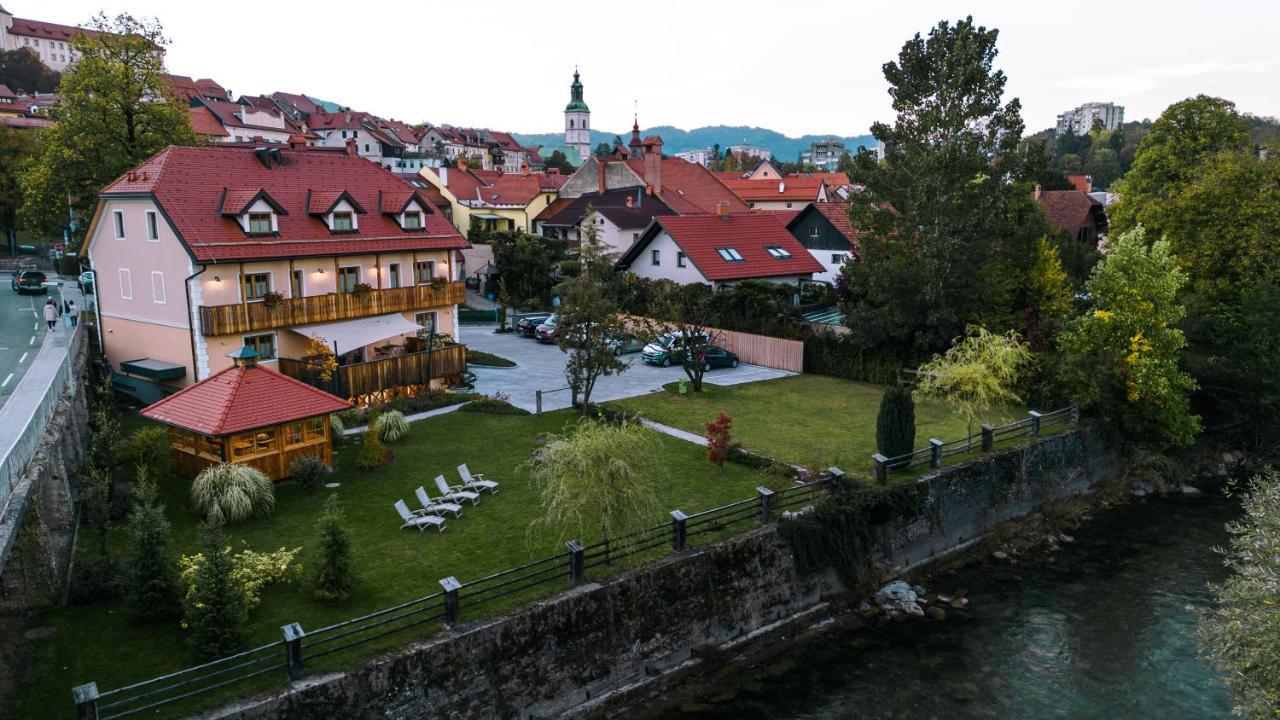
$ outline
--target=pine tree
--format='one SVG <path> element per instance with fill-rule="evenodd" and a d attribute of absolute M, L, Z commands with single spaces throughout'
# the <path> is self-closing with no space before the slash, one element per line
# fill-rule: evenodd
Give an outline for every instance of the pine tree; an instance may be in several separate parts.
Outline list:
<path fill-rule="evenodd" d="M 232 577 L 233 564 L 230 549 L 226 544 L 220 526 L 208 523 L 204 529 L 203 561 L 196 572 L 194 587 L 188 596 L 184 624 L 191 632 L 190 640 L 200 653 L 208 657 L 223 657 L 242 648 L 248 614 L 244 590 Z"/>
<path fill-rule="evenodd" d="M 350 597 L 358 580 L 357 571 L 352 554 L 351 539 L 343 523 L 344 516 L 336 495 L 331 495 L 326 502 L 318 524 L 321 555 L 315 569 L 313 595 L 317 600 L 332 601 L 341 601 Z"/>
<path fill-rule="evenodd" d="M 163 505 L 157 501 L 154 485 L 146 481 L 144 473 L 140 472 L 141 477 L 135 495 L 135 502 L 128 525 L 128 543 L 125 555 L 125 571 L 127 579 L 126 600 L 130 610 L 138 619 L 149 620 L 177 615 L 180 597 L 180 585 L 177 556 Z"/>
<path fill-rule="evenodd" d="M 877 447 L 880 453 L 886 457 L 891 458 L 913 452 L 915 439 L 915 419 L 914 404 L 911 388 L 903 386 L 893 386 L 886 391 L 882 397 L 877 418 Z"/>

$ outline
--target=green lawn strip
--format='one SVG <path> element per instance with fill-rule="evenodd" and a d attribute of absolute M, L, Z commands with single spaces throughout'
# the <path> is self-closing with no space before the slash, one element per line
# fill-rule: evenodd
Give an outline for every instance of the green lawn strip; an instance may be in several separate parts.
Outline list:
<path fill-rule="evenodd" d="M 348 441 L 337 448 L 338 472 L 331 478 L 342 487 L 308 493 L 287 482 L 276 487 L 276 511 L 272 516 L 227 528 L 231 545 L 262 550 L 303 547 L 297 561 L 305 568 L 313 562 L 314 524 L 326 495 L 336 492 L 342 500 L 362 579 L 360 593 L 346 604 L 332 605 L 312 601 L 306 580 L 267 589 L 251 617 L 248 632 L 250 647 L 279 640 L 281 626 L 294 621 L 313 629 L 440 591 L 439 579 L 453 575 L 464 583 L 564 550 L 559 538 L 530 536 L 526 528 L 540 510 L 536 491 L 514 469 L 527 460 L 538 434 L 561 432 L 576 416 L 564 411 L 538 416 L 509 416 L 455 413 L 414 423 L 408 437 L 392 446 L 397 458 L 388 466 L 368 474 L 355 469 L 359 441 Z M 129 618 L 118 601 L 49 610 L 34 618 L 34 625 L 58 628 L 52 637 L 33 643 L 32 671 L 23 679 L 10 710 L 12 717 L 39 716 L 63 707 L 71 714 L 70 687 L 93 679 L 103 691 L 173 671 L 201 662 L 184 640 L 177 619 L 144 627 Z M 727 464 L 722 472 L 705 461 L 705 449 L 664 435 L 660 439 L 670 471 L 658 488 L 664 509 L 653 523 L 668 521 L 667 508 L 695 512 L 753 496 L 757 485 L 777 482 L 737 465 Z M 421 483 L 435 494 L 432 478 L 441 472 L 456 483 L 456 466 L 463 462 L 503 484 L 499 495 L 484 495 L 478 507 L 466 506 L 462 518 L 449 518 L 447 532 L 403 530 L 391 504 L 399 498 L 415 507 L 414 490 Z M 188 483 L 174 478 L 160 485 L 180 552 L 198 551 L 197 520 L 189 510 Z M 354 663 L 376 651 L 431 634 L 434 626 L 422 626 L 345 653 L 334 654 L 309 670 Z M 274 674 L 261 682 L 221 692 L 181 708 L 186 711 L 260 687 L 280 686 L 285 678 Z M 463 618 L 474 618 L 515 605 L 500 605 L 468 611 L 464 598 Z M 594 579 L 631 565 L 624 562 L 588 573 Z M 549 584 L 530 592 L 530 596 L 550 594 L 562 586 Z M 97 551 L 83 533 L 78 554 Z M 114 550 L 124 545 L 121 529 L 111 535 Z"/>
<path fill-rule="evenodd" d="M 733 416 L 733 438 L 745 448 L 784 461 L 821 469 L 834 465 L 851 472 L 869 472 L 870 458 L 875 451 L 875 429 L 882 387 L 822 375 L 800 375 L 791 377 L 725 387 L 705 385 L 702 393 L 677 394 L 670 385 L 662 392 L 609 403 L 649 419 L 702 435 L 706 425 L 720 410 Z M 916 402 L 916 446 L 923 447 L 934 437 L 947 441 L 964 437 L 967 433 L 967 421 L 937 401 Z M 983 421 L 997 423 L 1026 416 L 1023 408 L 1009 408 L 994 412 Z"/>
<path fill-rule="evenodd" d="M 507 368 L 516 366 L 515 362 L 507 358 L 483 351 L 472 349 L 467 349 L 466 360 L 469 365 L 474 365 L 484 367 L 500 367 Z"/>

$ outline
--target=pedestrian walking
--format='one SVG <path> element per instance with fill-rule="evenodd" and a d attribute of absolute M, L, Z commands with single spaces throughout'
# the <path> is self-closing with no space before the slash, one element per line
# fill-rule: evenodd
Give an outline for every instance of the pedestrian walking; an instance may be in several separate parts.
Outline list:
<path fill-rule="evenodd" d="M 78 308 L 73 299 L 67 299 L 64 305 L 64 311 L 69 323 L 69 327 L 74 328 L 78 325 Z"/>
<path fill-rule="evenodd" d="M 48 324 L 49 330 L 54 330 L 59 316 L 59 309 L 55 301 L 51 298 L 46 303 L 44 307 L 44 318 Z"/>

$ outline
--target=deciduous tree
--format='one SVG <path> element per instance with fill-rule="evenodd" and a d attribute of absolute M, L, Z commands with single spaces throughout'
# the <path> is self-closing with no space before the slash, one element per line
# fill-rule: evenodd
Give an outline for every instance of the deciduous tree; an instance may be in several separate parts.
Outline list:
<path fill-rule="evenodd" d="M 968 435 L 972 436 L 976 418 L 996 406 L 1020 401 L 1016 388 L 1023 372 L 1031 360 L 1031 354 L 1015 331 L 995 335 L 981 326 L 971 326 L 964 337 L 959 339 L 946 353 L 936 356 L 918 369 L 919 381 L 916 391 L 919 395 L 938 399 L 966 417 L 968 422 Z"/>
<path fill-rule="evenodd" d="M 580 272 L 563 291 L 563 304 L 556 310 L 561 328 L 557 340 L 560 349 L 569 354 L 565 369 L 566 379 L 574 394 L 581 397 L 581 413 L 586 416 L 594 388 L 599 378 L 622 373 L 630 366 L 614 354 L 610 343 L 621 336 L 624 326 L 612 289 L 616 274 L 613 269 L 615 257 L 600 240 L 595 224 L 589 224 L 585 230 L 579 253 Z M 588 208 L 587 217 L 594 213 Z"/>
<path fill-rule="evenodd" d="M 707 442 L 707 461 L 717 465 L 721 472 L 731 452 L 741 447 L 739 443 L 732 441 L 732 431 L 733 417 L 723 412 L 718 412 L 715 419 L 705 424 L 705 435 Z"/>
<path fill-rule="evenodd" d="M 0 50 L 0 82 L 16 92 L 39 93 L 50 93 L 56 91 L 62 75 L 48 67 L 33 48 L 21 47 L 11 51 Z"/>
<path fill-rule="evenodd" d="M 79 59 L 65 72 L 59 87 L 60 103 L 52 112 L 58 124 L 43 131 L 40 152 L 25 164 L 20 181 L 26 200 L 20 213 L 25 225 L 32 228 L 56 229 L 66 225 L 68 197 L 74 209 L 82 232 L 93 212 L 99 191 L 111 181 L 169 144 L 188 145 L 197 143 L 186 108 L 167 96 L 162 51 L 167 42 L 158 21 L 141 21 L 125 13 L 112 20 L 99 13 L 88 26 L 101 32 L 93 36 L 78 35 L 70 42 Z"/>

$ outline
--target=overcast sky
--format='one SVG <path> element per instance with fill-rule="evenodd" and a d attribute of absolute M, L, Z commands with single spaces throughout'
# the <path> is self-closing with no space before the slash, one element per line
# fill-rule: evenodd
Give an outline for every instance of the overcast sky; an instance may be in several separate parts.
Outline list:
<path fill-rule="evenodd" d="M 172 43 L 166 59 L 171 73 L 215 79 L 236 93 L 302 92 L 392 118 L 528 132 L 560 131 L 574 64 L 579 64 L 594 128 L 619 133 L 630 127 L 633 104 L 638 102 L 641 126 L 756 125 L 795 136 L 807 133 L 862 134 L 873 121 L 892 119 L 881 64 L 894 58 L 905 40 L 942 20 L 972 13 L 978 23 L 1000 29 L 998 66 L 1008 75 L 1007 95 L 1020 97 L 1030 132 L 1052 125 L 1057 112 L 1093 99 L 1126 105 L 1126 119 L 1156 117 L 1167 104 L 1198 93 L 1220 95 L 1255 115 L 1280 115 L 1280 1 L 1134 2 L 852 2 L 658 0 L 613 4 L 551 0 L 491 0 L 480 4 L 367 0 L 355 3 L 224 0 L 216 5 L 172 0 L 3 0 L 4 6 L 17 16 L 80 25 L 99 10 L 160 18 Z"/>

